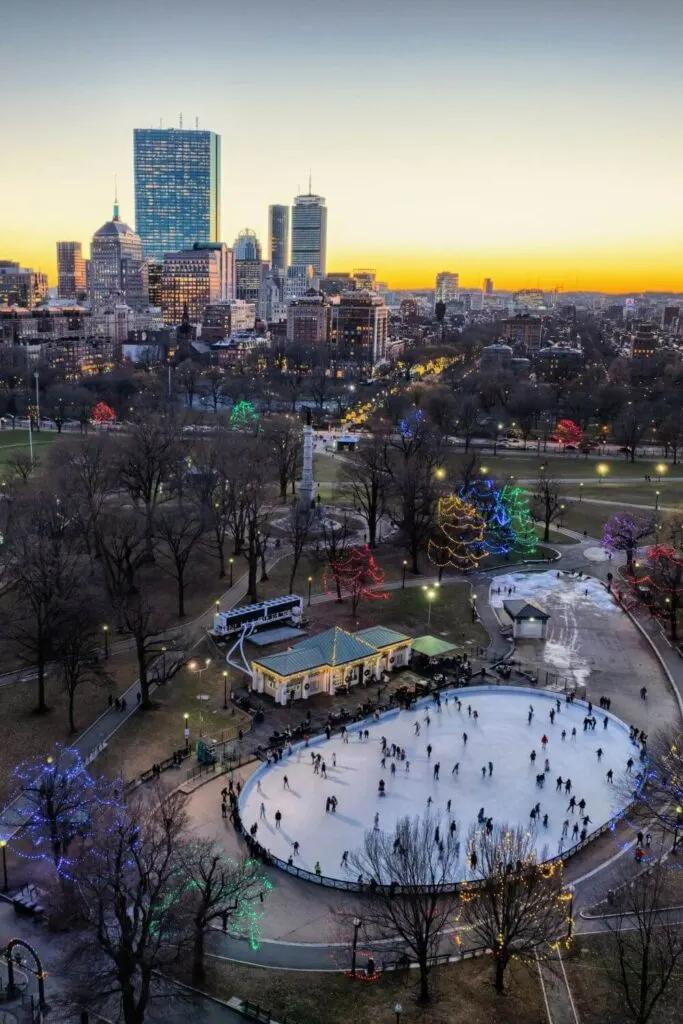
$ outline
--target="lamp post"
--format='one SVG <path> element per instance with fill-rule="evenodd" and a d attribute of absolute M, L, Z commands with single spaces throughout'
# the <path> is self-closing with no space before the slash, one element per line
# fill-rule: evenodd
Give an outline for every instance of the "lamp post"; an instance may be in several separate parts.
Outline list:
<path fill-rule="evenodd" d="M 573 885 L 568 885 L 567 890 L 569 903 L 567 927 L 567 940 L 572 940 L 574 924 L 573 917 L 574 903 L 575 889 Z"/>
<path fill-rule="evenodd" d="M 583 499 L 583 491 L 584 483 L 580 481 L 579 486 L 579 494 L 580 496 L 579 499 L 581 503 Z"/>
<path fill-rule="evenodd" d="M 166 684 L 166 655 L 167 647 L 163 645 L 162 650 L 162 683 Z"/>
<path fill-rule="evenodd" d="M 659 505 L 660 491 L 656 489 L 655 494 L 655 511 L 659 511 Z"/>
<path fill-rule="evenodd" d="M 494 441 L 494 446 L 493 450 L 494 458 L 497 454 L 497 448 L 499 437 L 500 432 L 503 428 L 503 423 L 497 423 Z"/>
<path fill-rule="evenodd" d="M 224 710 L 227 710 L 228 706 L 227 690 L 228 676 L 228 672 L 223 670 L 222 676 L 223 674 L 224 694 Z"/>
<path fill-rule="evenodd" d="M 476 605 L 477 600 L 477 596 L 474 592 L 471 597 L 471 601 L 472 623 L 476 622 L 477 618 Z"/>
<path fill-rule="evenodd" d="M 560 514 L 559 518 L 560 522 L 560 528 L 562 528 L 565 509 L 565 505 L 561 503 L 560 508 Z"/>
<path fill-rule="evenodd" d="M 3 882 L 3 892 L 7 892 L 9 887 L 8 884 L 7 865 L 6 858 L 6 851 L 7 841 L 3 838 L 0 842 L 0 847 L 2 851 Z"/>
<path fill-rule="evenodd" d="M 602 485 L 605 476 L 609 473 L 609 466 L 605 463 L 599 463 L 596 468 L 599 477 L 599 481 Z"/>
<path fill-rule="evenodd" d="M 400 1003 L 396 1003 L 394 1009 L 396 1017 L 396 1024 L 400 1024 L 400 1020 L 402 1012 L 402 1006 Z"/>
<path fill-rule="evenodd" d="M 229 558 L 230 574 L 230 586 L 232 589 L 233 583 L 233 576 L 234 558 Z"/>
<path fill-rule="evenodd" d="M 190 729 L 189 726 L 189 714 L 185 712 L 183 716 L 184 724 L 184 740 L 185 750 L 188 751 L 189 749 Z"/>
<path fill-rule="evenodd" d="M 215 604 L 215 612 L 217 616 L 220 612 L 220 601 L 216 599 Z"/>
<path fill-rule="evenodd" d="M 308 576 L 307 580 L 308 584 L 308 605 L 310 608 L 311 602 L 311 593 L 313 577 L 312 576 Z"/>
<path fill-rule="evenodd" d="M 358 936 L 359 930 L 362 922 L 360 918 L 356 917 L 352 921 L 354 929 L 352 949 L 352 961 L 351 972 L 354 977 L 356 973 L 356 959 Z"/>
<path fill-rule="evenodd" d="M 430 627 L 431 621 L 431 617 L 432 603 L 436 596 L 436 589 L 423 584 L 423 589 L 428 602 L 428 610 L 427 629 L 431 628 Z"/>
<path fill-rule="evenodd" d="M 104 654 L 105 660 L 109 660 L 109 649 L 108 638 L 109 626 L 106 624 L 102 626 L 104 638 Z"/>
<path fill-rule="evenodd" d="M 36 421 L 37 429 L 40 430 L 40 406 L 39 383 L 39 372 L 35 370 L 34 374 L 36 395 Z"/>
<path fill-rule="evenodd" d="M 679 840 L 679 830 L 681 825 L 683 813 L 683 808 L 679 805 L 676 809 L 677 815 L 674 834 L 674 841 L 672 849 L 674 855 L 677 851 Z M 5 892 L 7 887 L 6 884 L 6 874 L 5 877 Z M 3 849 L 3 859 L 4 857 L 4 847 Z"/>
<path fill-rule="evenodd" d="M 405 589 L 406 581 L 407 564 L 407 560 L 404 559 L 403 562 L 402 585 L 402 589 Z"/>

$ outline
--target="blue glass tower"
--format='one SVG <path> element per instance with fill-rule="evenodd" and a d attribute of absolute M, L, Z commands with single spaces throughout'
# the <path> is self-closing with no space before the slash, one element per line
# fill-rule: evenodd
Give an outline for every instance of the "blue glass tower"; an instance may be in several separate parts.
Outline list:
<path fill-rule="evenodd" d="M 134 129 L 134 162 L 136 229 L 142 241 L 145 256 L 149 261 L 162 262 L 163 253 L 191 249 L 194 242 L 220 242 L 221 197 L 220 192 L 221 166 L 221 137 L 213 132 L 170 128 L 166 129 Z"/>

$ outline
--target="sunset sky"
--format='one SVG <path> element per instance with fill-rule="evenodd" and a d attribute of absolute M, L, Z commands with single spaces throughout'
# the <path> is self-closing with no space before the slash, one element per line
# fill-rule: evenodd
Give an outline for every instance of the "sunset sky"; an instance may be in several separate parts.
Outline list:
<path fill-rule="evenodd" d="M 459 271 L 464 285 L 480 285 L 484 276 L 494 277 L 495 286 L 683 290 L 683 3 L 679 0 L 277 0 L 121 0 L 21 0 L 4 8 L 0 44 L 4 100 L 0 109 L 0 257 L 47 270 L 54 284 L 56 239 L 81 239 L 86 247 L 93 232 L 110 217 L 116 173 L 122 218 L 133 225 L 132 128 L 193 122 L 222 134 L 224 240 L 231 244 L 241 227 L 254 227 L 265 246 L 268 203 L 289 203 L 312 169 L 314 190 L 328 198 L 328 270 L 370 266 L 393 287 L 432 287 L 437 270 Z"/>

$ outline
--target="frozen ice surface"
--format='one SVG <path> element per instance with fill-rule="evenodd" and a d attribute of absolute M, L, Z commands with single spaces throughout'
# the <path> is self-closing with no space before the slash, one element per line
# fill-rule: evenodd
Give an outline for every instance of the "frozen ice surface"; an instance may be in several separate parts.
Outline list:
<path fill-rule="evenodd" d="M 426 814 L 428 796 L 433 797 L 432 812 L 446 816 L 446 803 L 450 799 L 462 847 L 455 881 L 467 877 L 465 838 L 481 807 L 494 822 L 531 827 L 530 811 L 539 800 L 542 814 L 548 813 L 548 826 L 535 828 L 538 856 L 551 857 L 558 853 L 563 821 L 569 818 L 569 835 L 562 848 L 566 851 L 577 841 L 570 834 L 580 815 L 567 810 L 569 796 L 556 791 L 556 778 L 571 779 L 571 794 L 586 801 L 589 834 L 619 811 L 620 786 L 629 756 L 638 764 L 638 750 L 629 740 L 628 729 L 611 714 L 603 728 L 604 711 L 593 708 L 598 721 L 595 730 L 582 730 L 587 708 L 582 701 L 567 706 L 563 698 L 552 725 L 548 711 L 557 707 L 555 695 L 543 690 L 503 687 L 470 687 L 442 695 L 442 710 L 438 714 L 431 699 L 423 701 L 413 710 L 388 712 L 376 723 L 369 720 L 351 727 L 348 744 L 338 736 L 311 740 L 309 747 L 295 747 L 292 755 L 270 767 L 264 765 L 248 780 L 239 802 L 245 827 L 258 823 L 257 840 L 274 855 L 287 861 L 296 840 L 301 846 L 293 864 L 312 872 L 318 861 L 324 876 L 355 881 L 356 873 L 341 866 L 342 852 L 359 848 L 378 811 L 380 828 L 391 833 L 398 818 Z M 391 757 L 381 768 L 381 737 L 406 749 L 406 762 L 396 761 L 396 775 L 390 775 Z M 327 770 L 327 779 L 313 773 L 311 751 L 321 754 Z M 548 757 L 550 767 L 543 789 L 535 783 Z M 335 795 L 338 800 L 337 813 L 325 813 L 326 798 Z M 385 779 L 386 797 L 378 797 L 378 780 Z M 360 727 L 369 729 L 369 741 L 358 740 Z M 615 773 L 613 786 L 605 778 L 609 768 Z M 281 828 L 275 828 L 275 813 L 281 811 Z M 468 715 L 468 705 L 478 712 L 478 721 Z M 527 720 L 530 703 L 535 710 L 531 725 Z M 435 781 L 432 770 L 440 763 L 440 778 Z M 542 750 L 541 738 L 548 737 L 547 751 Z M 535 765 L 530 762 L 531 750 L 537 751 Z M 451 774 L 456 761 L 460 765 L 458 775 Z M 493 774 L 489 777 L 488 762 L 493 761 Z M 420 735 L 415 734 L 414 723 L 420 723 Z M 265 818 L 260 817 L 261 802 L 265 807 Z M 604 750 L 600 763 L 595 751 Z M 290 789 L 283 787 L 286 774 Z M 462 703 L 458 712 L 456 694 Z"/>

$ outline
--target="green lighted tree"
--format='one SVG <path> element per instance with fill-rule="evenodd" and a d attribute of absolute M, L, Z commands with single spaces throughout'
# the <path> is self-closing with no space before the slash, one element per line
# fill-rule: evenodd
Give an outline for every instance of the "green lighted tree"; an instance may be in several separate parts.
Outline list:
<path fill-rule="evenodd" d="M 529 501 L 521 487 L 512 486 L 507 484 L 502 488 L 500 499 L 508 513 L 513 539 L 513 550 L 525 556 L 531 555 L 536 551 L 537 543 L 537 537 L 529 506 Z"/>

